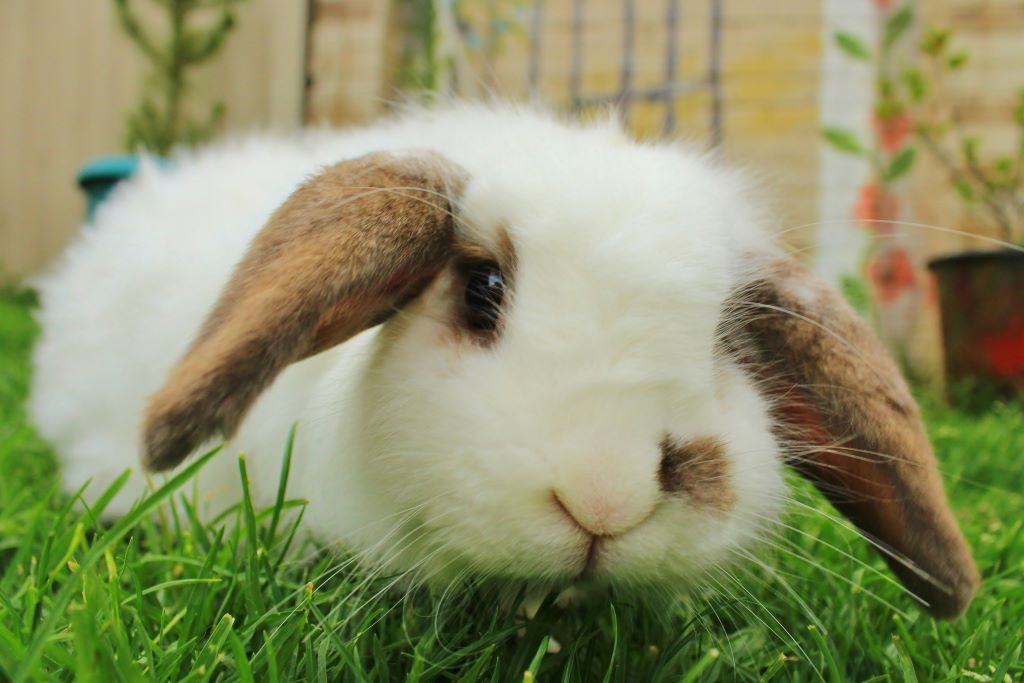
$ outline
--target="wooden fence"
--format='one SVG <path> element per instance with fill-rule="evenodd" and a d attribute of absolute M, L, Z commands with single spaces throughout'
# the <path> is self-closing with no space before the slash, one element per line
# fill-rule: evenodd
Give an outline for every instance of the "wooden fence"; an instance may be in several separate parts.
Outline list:
<path fill-rule="evenodd" d="M 144 66 L 117 26 L 109 0 L 0 0 L 0 271 L 17 275 L 34 273 L 50 262 L 77 229 L 84 204 L 73 182 L 80 163 L 96 155 L 120 152 L 124 116 L 137 100 Z M 796 247 L 810 251 L 821 240 L 811 225 L 823 215 L 822 198 L 838 196 L 839 213 L 847 216 L 857 196 L 849 178 L 834 177 L 821 161 L 820 126 L 835 122 L 822 120 L 822 83 L 842 84 L 823 56 L 831 39 L 824 17 L 826 5 L 848 10 L 882 0 L 725 0 L 722 17 L 720 126 L 726 159 L 762 172 L 769 197 L 784 226 L 808 225 L 788 234 Z M 240 10 L 239 27 L 216 63 L 203 69 L 197 96 L 223 98 L 228 106 L 227 126 L 232 132 L 315 123 L 365 121 L 385 110 L 394 96 L 410 3 L 406 0 L 251 0 Z M 573 89 L 574 17 L 583 16 L 585 70 L 575 84 L 585 92 L 606 92 L 621 79 L 623 8 L 630 5 L 637 35 L 629 78 L 636 87 L 660 83 L 665 77 L 665 12 L 672 0 L 463 0 L 462 29 L 476 31 L 486 45 L 469 57 L 480 90 L 523 96 L 531 89 L 553 103 L 568 101 Z M 994 141 L 1005 141 L 1007 113 L 1024 65 L 1024 6 L 1017 0 L 916 0 L 928 23 L 953 23 L 978 58 L 952 93 L 965 105 L 967 122 Z M 675 65 L 680 79 L 698 76 L 707 68 L 709 1 L 688 0 L 679 3 L 680 30 Z M 706 135 L 709 92 L 680 99 L 673 114 L 677 132 L 698 139 Z M 666 115 L 659 103 L 639 103 L 632 109 L 631 124 L 638 133 L 657 133 Z M 916 207 L 927 221 L 949 223 L 948 213 L 936 214 L 934 199 L 945 179 L 914 180 L 923 189 Z M 517 25 L 496 44 L 486 44 L 496 13 Z M 531 58 L 530 36 L 541 39 L 543 60 Z M 543 23 L 531 25 L 531 7 L 543 7 Z"/>
<path fill-rule="evenodd" d="M 124 117 L 136 102 L 145 66 L 118 27 L 110 0 L 0 0 L 0 266 L 7 276 L 34 273 L 49 263 L 78 228 L 84 205 L 74 181 L 80 164 L 93 156 L 121 152 Z M 272 126 L 292 128 L 300 124 L 302 114 L 307 0 L 252 0 L 241 8 L 237 32 L 230 37 L 224 54 L 204 70 L 196 91 L 200 97 L 214 95 L 228 104 L 227 126 L 234 130 Z"/>

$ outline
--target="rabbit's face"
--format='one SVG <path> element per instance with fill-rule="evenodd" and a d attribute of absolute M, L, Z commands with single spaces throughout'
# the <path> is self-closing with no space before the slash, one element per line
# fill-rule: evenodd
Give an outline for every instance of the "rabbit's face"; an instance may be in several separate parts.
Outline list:
<path fill-rule="evenodd" d="M 436 146 L 458 152 L 453 158 L 429 152 L 375 154 L 338 163 L 303 185 L 278 209 L 251 245 L 189 351 L 151 401 L 145 423 L 145 463 L 152 468 L 172 467 L 208 438 L 232 433 L 262 390 L 290 363 L 344 342 L 360 331 L 383 322 L 372 361 L 357 386 L 358 471 L 354 473 L 394 531 L 366 542 L 381 552 L 374 559 L 429 576 L 487 575 L 556 583 L 593 578 L 628 585 L 678 585 L 737 554 L 775 518 L 784 495 L 780 470 L 785 464 L 806 477 L 882 550 L 889 566 L 934 615 L 952 617 L 965 610 L 978 585 L 978 573 L 951 511 L 916 407 L 897 368 L 871 331 L 827 284 L 764 242 L 742 185 L 729 174 L 669 146 L 637 146 L 618 134 L 568 127 L 538 116 L 455 108 Z"/>
<path fill-rule="evenodd" d="M 416 549 L 403 555 L 407 564 L 430 557 L 424 572 L 458 573 L 468 569 L 505 576 L 554 580 L 585 578 L 653 581 L 676 579 L 723 560 L 775 515 L 782 495 L 781 465 L 763 402 L 730 360 L 716 356 L 716 336 L 733 269 L 728 242 L 729 200 L 709 171 L 668 152 L 625 147 L 610 166 L 582 157 L 558 165 L 574 182 L 543 177 L 544 159 L 533 173 L 471 177 L 457 206 L 459 246 L 453 259 L 426 291 L 387 324 L 365 397 L 366 471 L 409 528 L 394 537 L 414 540 Z"/>

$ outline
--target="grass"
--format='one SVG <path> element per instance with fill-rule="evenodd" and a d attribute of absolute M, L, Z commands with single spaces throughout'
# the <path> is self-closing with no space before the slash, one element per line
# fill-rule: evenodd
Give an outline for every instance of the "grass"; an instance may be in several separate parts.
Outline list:
<path fill-rule="evenodd" d="M 567 610 L 545 603 L 535 619 L 523 624 L 497 606 L 483 587 L 442 594 L 398 592 L 389 577 L 368 576 L 343 559 L 296 539 L 287 500 L 268 510 L 256 510 L 245 500 L 218 523 L 203 523 L 190 512 L 187 481 L 202 459 L 115 525 L 96 523 L 97 510 L 83 511 L 59 491 L 54 457 L 26 422 L 23 403 L 28 380 L 27 355 L 35 333 L 28 292 L 0 292 L 0 680 L 247 681 L 770 681 L 1021 681 L 1024 675 L 1020 648 L 1024 633 L 1024 411 L 1002 404 L 981 415 L 968 416 L 937 405 L 927 408 L 928 420 L 956 509 L 986 577 L 983 590 L 966 616 L 955 623 L 936 622 L 917 610 L 886 573 L 882 564 L 853 533 L 814 511 L 793 512 L 775 550 L 763 552 L 764 566 L 737 565 L 716 579 L 714 591 L 646 606 L 622 596 Z M 796 482 L 797 495 L 819 511 L 831 512 L 808 487 Z M 161 504 L 173 495 L 185 501 L 177 515 Z M 561 645 L 560 653 L 548 653 L 551 637 Z"/>

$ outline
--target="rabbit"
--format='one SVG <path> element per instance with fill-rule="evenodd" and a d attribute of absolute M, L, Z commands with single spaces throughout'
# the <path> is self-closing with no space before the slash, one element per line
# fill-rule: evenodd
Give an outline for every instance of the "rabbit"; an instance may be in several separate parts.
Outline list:
<path fill-rule="evenodd" d="M 952 513 L 920 417 L 900 372 L 870 329 L 831 287 L 775 244 L 751 182 L 712 157 L 674 142 L 636 142 L 612 116 L 576 123 L 537 107 L 457 102 L 403 112 L 361 129 L 250 137 L 181 155 L 168 167 L 150 164 L 116 190 L 41 284 L 41 337 L 35 350 L 30 415 L 60 456 L 64 489 L 95 497 L 138 458 L 152 474 L 172 469 L 198 450 L 228 439 L 227 452 L 246 452 L 252 495 L 261 506 L 275 499 L 283 445 L 293 424 L 298 424 L 288 496 L 308 500 L 304 528 L 320 542 L 348 547 L 368 566 L 436 578 L 463 575 L 552 584 L 691 587 L 764 534 L 784 511 L 787 467 L 806 477 L 881 551 L 890 568 L 933 616 L 953 619 L 966 609 L 979 585 L 978 570 Z M 197 488 L 210 511 L 241 496 L 237 463 L 224 452 L 200 471 Z M 108 510 L 120 515 L 147 489 L 146 473 L 135 471 Z"/>

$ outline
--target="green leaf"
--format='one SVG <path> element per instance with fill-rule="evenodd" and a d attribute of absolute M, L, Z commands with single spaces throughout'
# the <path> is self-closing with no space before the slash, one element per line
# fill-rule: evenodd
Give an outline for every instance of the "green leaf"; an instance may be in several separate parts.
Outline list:
<path fill-rule="evenodd" d="M 617 659 L 619 647 L 619 637 L 620 639 L 617 613 L 614 604 L 609 604 L 611 619 L 611 629 L 612 639 L 611 654 L 608 665 L 602 683 L 610 683 Z"/>
<path fill-rule="evenodd" d="M 978 156 L 977 151 L 980 144 L 979 138 L 975 136 L 966 136 L 962 142 L 962 153 L 968 164 L 977 164 L 978 160 Z"/>
<path fill-rule="evenodd" d="M 701 677 L 705 670 L 719 658 L 721 653 L 717 648 L 711 648 L 697 661 L 681 679 L 681 683 L 694 683 L 699 680 L 702 680 Z"/>
<path fill-rule="evenodd" d="M 952 70 L 957 70 L 966 64 L 969 59 L 969 55 L 966 51 L 960 50 L 950 55 L 947 61 L 948 67 Z"/>
<path fill-rule="evenodd" d="M 869 61 L 872 57 L 871 52 L 860 38 L 847 32 L 839 31 L 834 35 L 837 46 L 847 55 L 853 58 L 863 61 Z"/>
<path fill-rule="evenodd" d="M 543 659 L 547 652 L 550 636 L 544 636 L 526 672 L 524 672 L 523 681 L 526 682 L 535 680 Z"/>
<path fill-rule="evenodd" d="M 281 512 L 284 508 L 287 485 L 289 479 L 297 427 L 297 423 L 293 423 L 292 427 L 290 428 L 280 470 L 278 488 L 270 524 L 267 529 L 264 539 L 265 544 L 271 545 L 277 537 L 277 533 Z"/>
<path fill-rule="evenodd" d="M 909 2 L 891 14 L 886 23 L 883 34 L 883 47 L 887 49 L 892 47 L 907 30 L 913 22 L 913 7 Z"/>
<path fill-rule="evenodd" d="M 916 148 L 912 147 L 906 147 L 894 155 L 884 175 L 885 181 L 892 182 L 906 174 L 913 166 L 916 156 Z"/>
<path fill-rule="evenodd" d="M 951 32 L 947 29 L 943 29 L 932 27 L 926 33 L 919 45 L 921 51 L 930 56 L 935 57 L 939 56 L 945 49 L 951 36 Z"/>
<path fill-rule="evenodd" d="M 892 98 L 882 98 L 875 106 L 875 113 L 879 119 L 885 120 L 889 120 L 898 116 L 904 113 L 905 109 L 902 103 Z"/>
<path fill-rule="evenodd" d="M 970 184 L 962 180 L 955 182 L 954 186 L 962 201 L 969 204 L 973 203 L 975 199 L 975 194 L 974 190 Z"/>
<path fill-rule="evenodd" d="M 901 638 L 893 636 L 893 645 L 896 652 L 896 665 L 902 675 L 903 683 L 919 683 L 918 674 L 913 667 L 913 659 L 910 658 L 910 654 L 907 650 L 906 645 Z"/>
<path fill-rule="evenodd" d="M 1000 157 L 995 162 L 995 168 L 998 173 L 1004 176 L 1008 176 L 1012 175 L 1014 163 L 1012 158 L 1008 157 Z"/>
<path fill-rule="evenodd" d="M 998 668 L 993 674 L 992 679 L 1001 683 L 1006 679 L 1007 673 L 1011 667 L 1015 665 L 1020 658 L 1023 645 L 1019 644 L 1015 649 L 1007 651 L 1002 660 Z"/>
<path fill-rule="evenodd" d="M 808 629 L 816 643 L 820 652 L 822 653 L 825 665 L 825 670 L 828 675 L 828 679 L 830 683 L 843 683 L 846 679 L 845 671 L 842 670 L 833 653 L 833 648 L 830 641 L 825 636 L 815 625 L 809 625 Z"/>
<path fill-rule="evenodd" d="M 910 68 L 904 74 L 904 82 L 913 102 L 922 102 L 927 93 L 928 86 L 924 76 L 920 70 L 915 68 Z"/>
<path fill-rule="evenodd" d="M 864 156 L 866 152 L 863 146 L 860 142 L 856 134 L 848 130 L 836 128 L 826 128 L 821 131 L 824 139 L 836 149 L 843 152 L 859 156 Z"/>

